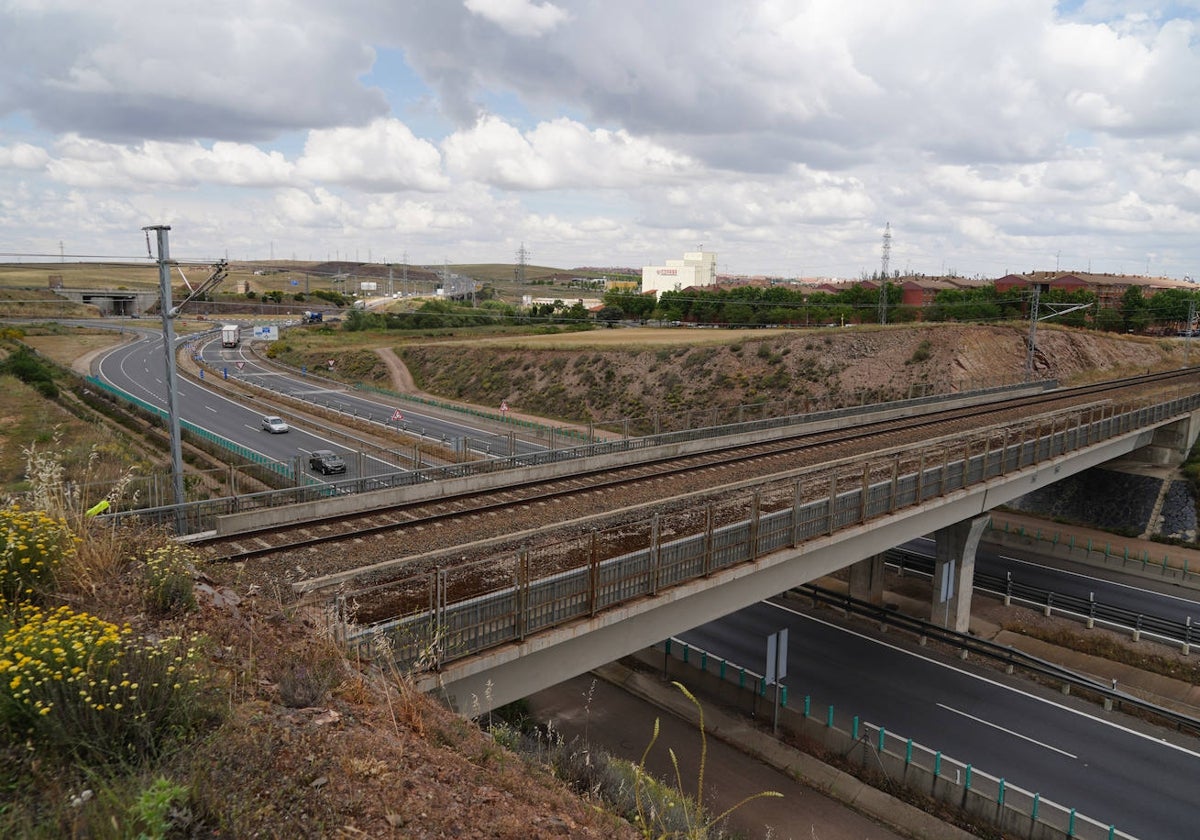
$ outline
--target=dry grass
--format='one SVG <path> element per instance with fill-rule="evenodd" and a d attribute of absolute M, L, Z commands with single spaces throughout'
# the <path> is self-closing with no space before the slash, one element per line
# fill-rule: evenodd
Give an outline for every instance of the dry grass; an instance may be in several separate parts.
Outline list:
<path fill-rule="evenodd" d="M 475 346 L 488 346 L 507 349 L 553 350 L 597 349 L 627 349 L 632 350 L 676 346 L 716 346 L 733 344 L 749 339 L 764 340 L 782 336 L 795 336 L 795 330 L 771 329 L 695 329 L 675 328 L 600 329 L 588 331 L 538 335 L 515 335 L 442 341 L 438 344 L 461 344 Z"/>

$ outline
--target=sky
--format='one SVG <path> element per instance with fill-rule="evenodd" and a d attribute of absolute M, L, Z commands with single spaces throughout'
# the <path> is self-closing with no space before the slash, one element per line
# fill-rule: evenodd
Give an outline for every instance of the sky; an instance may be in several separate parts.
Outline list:
<path fill-rule="evenodd" d="M 991 277 L 1033 270 L 1090 271 L 1200 279 L 1200 0 L 760 0 L 210 0 L 206 3 L 73 0 L 0 0 L 0 260 L 147 257 L 145 225 L 170 225 L 171 256 L 180 260 L 348 260 L 413 264 L 515 263 L 522 247 L 530 264 L 560 267 L 657 265 L 699 249 L 717 252 L 720 273 L 789 277 L 860 277 L 881 270 L 885 229 L 890 232 L 889 272 Z"/>

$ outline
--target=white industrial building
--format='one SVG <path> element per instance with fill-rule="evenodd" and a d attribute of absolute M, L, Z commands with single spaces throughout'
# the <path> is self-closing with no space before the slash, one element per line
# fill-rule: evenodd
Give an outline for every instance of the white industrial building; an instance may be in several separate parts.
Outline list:
<path fill-rule="evenodd" d="M 658 295 L 666 291 L 678 291 L 691 287 L 712 286 L 716 284 L 716 269 L 717 253 L 698 251 L 685 253 L 682 260 L 667 260 L 664 266 L 647 266 L 642 268 L 641 292 L 645 294 L 651 291 Z"/>

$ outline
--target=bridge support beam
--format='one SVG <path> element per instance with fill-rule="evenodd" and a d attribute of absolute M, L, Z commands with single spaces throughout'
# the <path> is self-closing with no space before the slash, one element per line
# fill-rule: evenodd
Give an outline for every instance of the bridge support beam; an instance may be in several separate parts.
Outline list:
<path fill-rule="evenodd" d="M 990 519 L 990 513 L 955 523 L 934 532 L 936 548 L 931 622 L 964 634 L 969 628 L 974 572 L 977 547 Z"/>
<path fill-rule="evenodd" d="M 851 597 L 865 601 L 876 606 L 883 606 L 884 580 L 884 554 L 880 553 L 866 558 L 853 564 L 849 570 L 849 593 Z"/>

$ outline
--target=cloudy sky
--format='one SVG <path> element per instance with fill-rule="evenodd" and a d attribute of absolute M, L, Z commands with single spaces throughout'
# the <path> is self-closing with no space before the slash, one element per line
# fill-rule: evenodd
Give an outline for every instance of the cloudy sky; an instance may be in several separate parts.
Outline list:
<path fill-rule="evenodd" d="M 653 265 L 700 247 L 717 252 L 721 273 L 854 277 L 880 269 L 884 227 L 891 223 L 891 270 L 989 276 L 1041 268 L 1200 277 L 1200 0 L 501 0 L 209 0 L 205 3 L 74 0 L 0 0 L 0 251 L 3 262 L 38 254 L 145 256 L 144 225 L 170 224 L 173 256 L 183 259 L 351 259 L 425 264 L 514 261 L 523 242 L 532 264 L 564 267 Z"/>

